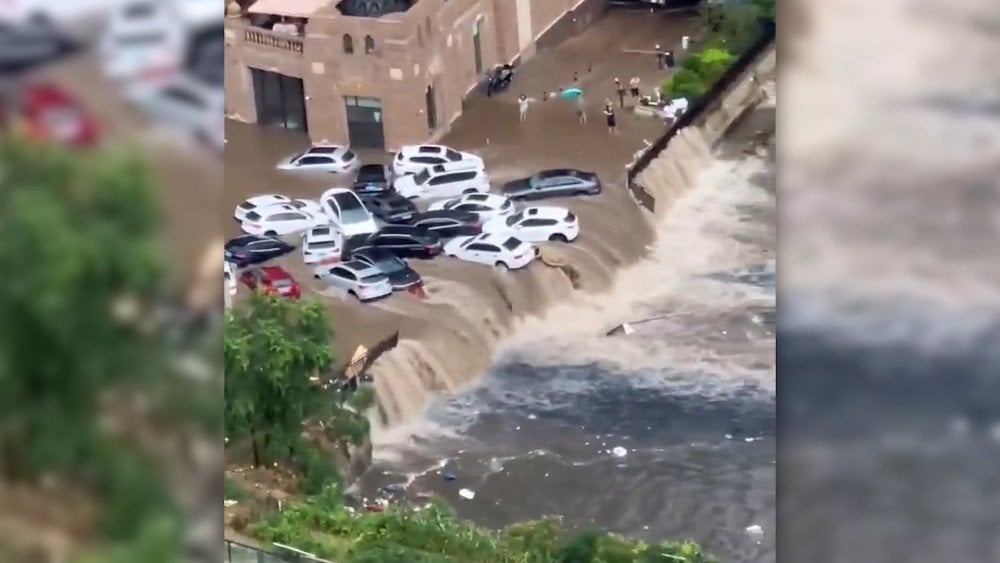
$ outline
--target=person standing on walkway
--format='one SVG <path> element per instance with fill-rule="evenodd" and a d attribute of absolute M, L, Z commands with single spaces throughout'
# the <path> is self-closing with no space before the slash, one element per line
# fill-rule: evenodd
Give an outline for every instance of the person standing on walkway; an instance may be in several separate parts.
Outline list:
<path fill-rule="evenodd" d="M 631 97 L 638 99 L 640 95 L 641 87 L 641 79 L 637 76 L 633 76 L 629 81 L 629 85 L 630 93 Z"/>
<path fill-rule="evenodd" d="M 587 118 L 585 102 L 583 97 L 584 96 L 580 95 L 575 98 L 577 119 L 579 124 L 587 124 Z"/>
<path fill-rule="evenodd" d="M 608 129 L 609 133 L 616 134 L 618 133 L 616 122 L 615 114 L 613 104 L 610 100 L 606 100 L 604 110 L 604 114 L 606 118 L 606 122 Z"/>
<path fill-rule="evenodd" d="M 624 108 L 625 87 L 618 77 L 614 78 L 615 90 L 619 100 L 620 108 Z"/>
<path fill-rule="evenodd" d="M 664 70 L 665 60 L 665 54 L 660 45 L 655 45 L 655 50 L 658 68 L 660 70 Z"/>

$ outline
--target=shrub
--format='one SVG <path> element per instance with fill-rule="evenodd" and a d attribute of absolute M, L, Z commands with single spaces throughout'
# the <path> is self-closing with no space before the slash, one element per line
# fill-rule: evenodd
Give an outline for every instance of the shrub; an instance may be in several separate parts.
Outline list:
<path fill-rule="evenodd" d="M 671 98 L 683 97 L 689 99 L 696 98 L 704 94 L 708 87 L 708 85 L 700 75 L 690 69 L 682 68 L 670 78 L 663 83 L 661 90 L 664 97 Z"/>

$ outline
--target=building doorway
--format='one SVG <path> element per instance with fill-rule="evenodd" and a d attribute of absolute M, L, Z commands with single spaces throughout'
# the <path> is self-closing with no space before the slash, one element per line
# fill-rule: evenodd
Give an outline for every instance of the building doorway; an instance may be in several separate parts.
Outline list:
<path fill-rule="evenodd" d="M 345 96 L 345 111 L 347 119 L 349 140 L 352 147 L 357 148 L 371 148 L 382 149 L 386 146 L 384 139 L 382 101 L 377 98 L 371 98 L 351 96 Z"/>
<path fill-rule="evenodd" d="M 428 129 L 431 131 L 437 130 L 437 114 L 435 88 L 433 84 L 428 86 L 425 93 L 425 97 L 426 113 Z"/>
<path fill-rule="evenodd" d="M 257 116 L 257 123 L 263 125 L 278 125 L 285 128 L 307 132 L 307 123 L 303 84 L 302 80 L 272 72 L 251 68 Z"/>
<path fill-rule="evenodd" d="M 475 68 L 477 76 L 482 75 L 483 73 L 482 46 L 481 42 L 482 16 L 476 20 L 473 32 L 473 41 L 475 61 Z"/>

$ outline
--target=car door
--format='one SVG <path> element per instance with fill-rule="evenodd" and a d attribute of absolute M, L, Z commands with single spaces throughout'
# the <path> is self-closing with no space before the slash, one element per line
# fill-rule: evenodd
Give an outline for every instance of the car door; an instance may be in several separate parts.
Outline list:
<path fill-rule="evenodd" d="M 478 243 L 469 247 L 476 246 L 476 261 L 483 264 L 489 265 L 493 265 L 501 259 L 499 248 L 491 244 L 482 243 Z"/>
<path fill-rule="evenodd" d="M 551 234 L 556 223 L 554 220 L 549 219 L 531 218 L 527 218 L 515 225 L 515 237 L 524 241 L 535 242 L 547 240 Z"/>
<path fill-rule="evenodd" d="M 310 155 L 306 155 L 299 158 L 295 163 L 295 168 L 302 170 L 323 170 L 331 168 L 334 164 L 333 158 L 328 156 Z"/>
<path fill-rule="evenodd" d="M 578 194 L 581 187 L 579 180 L 573 177 L 560 177 L 555 179 L 554 178 L 553 187 L 554 185 L 553 192 L 561 196 L 570 196 Z"/>
<path fill-rule="evenodd" d="M 249 243 L 246 248 L 247 248 L 248 261 L 253 264 L 263 262 L 269 259 L 276 254 L 276 249 L 272 242 L 264 240 L 257 240 Z"/>
<path fill-rule="evenodd" d="M 345 291 L 350 288 L 349 277 L 348 277 L 351 273 L 345 268 L 338 266 L 328 270 L 327 274 L 323 279 L 330 287 L 341 291 Z"/>

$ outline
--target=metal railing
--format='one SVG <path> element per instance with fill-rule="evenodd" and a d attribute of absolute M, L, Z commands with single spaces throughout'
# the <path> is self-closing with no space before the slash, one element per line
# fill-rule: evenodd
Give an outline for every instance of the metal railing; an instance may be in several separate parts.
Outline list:
<path fill-rule="evenodd" d="M 251 546 L 233 540 L 225 539 L 225 546 L 226 550 L 224 563 L 333 563 L 295 549 L 276 545 L 273 550 L 267 550 Z"/>
<path fill-rule="evenodd" d="M 303 39 L 283 34 L 276 33 L 263 29 L 245 29 L 244 36 L 246 42 L 276 49 L 289 51 L 301 55 L 303 52 Z"/>
<path fill-rule="evenodd" d="M 680 130 L 693 124 L 737 82 L 747 68 L 769 47 L 773 44 L 775 37 L 774 26 L 765 26 L 763 35 L 728 68 L 722 76 L 711 85 L 703 95 L 690 102 L 688 109 L 653 143 L 648 147 L 643 152 L 627 169 L 627 184 L 641 202 L 639 191 L 640 186 L 636 186 L 634 179 L 658 157 Z"/>

